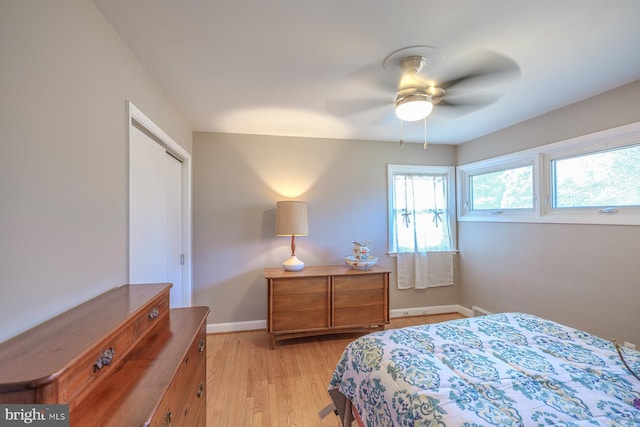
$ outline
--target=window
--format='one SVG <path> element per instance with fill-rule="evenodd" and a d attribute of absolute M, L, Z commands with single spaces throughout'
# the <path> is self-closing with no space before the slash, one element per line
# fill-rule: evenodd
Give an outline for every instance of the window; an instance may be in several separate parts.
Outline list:
<path fill-rule="evenodd" d="M 471 210 L 477 210 L 531 209 L 533 209 L 533 180 L 532 165 L 527 165 L 493 172 L 483 173 L 475 175 L 470 175 Z"/>
<path fill-rule="evenodd" d="M 536 179 L 537 158 L 531 156 L 513 157 L 494 159 L 460 167 L 458 173 L 460 200 L 460 206 L 459 211 L 462 217 L 470 217 L 479 218 L 495 216 L 524 218 L 535 214 L 538 185 Z"/>
<path fill-rule="evenodd" d="M 457 171 L 458 185 L 458 221 L 502 221 L 640 225 L 640 122 L 632 124 L 587 135 L 487 160 L 459 166 Z"/>
<path fill-rule="evenodd" d="M 450 251 L 455 248 L 455 228 L 450 225 L 455 224 L 454 167 L 417 166 L 403 165 L 388 165 L 388 188 L 389 204 L 388 208 L 389 222 L 389 253 L 403 252 Z"/>
<path fill-rule="evenodd" d="M 582 154 L 570 157 L 551 160 L 552 186 L 552 209 L 595 207 L 607 208 L 629 206 L 640 206 L 640 145 L 626 147 L 589 154 Z"/>

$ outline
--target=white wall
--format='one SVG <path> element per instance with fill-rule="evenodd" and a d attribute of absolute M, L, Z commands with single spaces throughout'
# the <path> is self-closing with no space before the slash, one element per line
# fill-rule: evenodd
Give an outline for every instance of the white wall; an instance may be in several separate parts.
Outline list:
<path fill-rule="evenodd" d="M 490 311 L 523 311 L 543 316 L 596 334 L 607 339 L 615 338 L 620 342 L 629 341 L 640 345 L 640 232 L 640 226 L 612 226 L 596 225 L 463 222 L 459 224 L 460 264 L 460 304 L 468 307 L 476 305 Z M 590 99 L 550 113 L 462 145 L 458 149 L 458 165 L 640 121 L 640 80 Z"/>
<path fill-rule="evenodd" d="M 0 139 L 2 146 L 0 161 L 0 293 L 0 342 L 96 295 L 126 282 L 127 240 L 127 121 L 125 101 L 129 99 L 187 150 L 191 151 L 191 129 L 151 79 L 92 2 L 85 0 L 3 0 L 0 5 Z"/>
<path fill-rule="evenodd" d="M 308 265 L 344 264 L 344 257 L 351 254 L 353 240 L 370 240 L 373 255 L 378 256 L 380 265 L 392 269 L 390 299 L 391 308 L 421 307 L 455 304 L 458 298 L 456 286 L 423 290 L 396 290 L 395 259 L 387 256 L 387 164 L 453 165 L 455 147 L 431 145 L 426 152 L 419 143 L 401 146 L 396 142 L 374 142 L 206 133 L 195 133 L 193 142 L 194 204 L 194 303 L 212 307 L 208 323 L 224 323 L 267 320 L 267 288 L 263 273 L 264 267 L 278 267 L 290 254 L 290 239 L 274 236 L 276 201 L 294 198 L 308 202 L 309 236 L 296 238 L 296 255 Z"/>

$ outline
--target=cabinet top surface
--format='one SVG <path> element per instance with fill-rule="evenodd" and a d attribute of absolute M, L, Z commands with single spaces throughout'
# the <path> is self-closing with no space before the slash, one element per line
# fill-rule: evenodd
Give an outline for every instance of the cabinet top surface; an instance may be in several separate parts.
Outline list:
<path fill-rule="evenodd" d="M 378 266 L 374 266 L 366 270 L 357 270 L 345 265 L 334 265 L 330 266 L 306 266 L 303 270 L 295 272 L 286 271 L 282 268 L 264 268 L 264 274 L 266 279 L 281 278 L 291 278 L 304 277 L 325 276 L 348 275 L 378 274 L 381 273 L 390 273 L 390 270 L 382 268 Z"/>

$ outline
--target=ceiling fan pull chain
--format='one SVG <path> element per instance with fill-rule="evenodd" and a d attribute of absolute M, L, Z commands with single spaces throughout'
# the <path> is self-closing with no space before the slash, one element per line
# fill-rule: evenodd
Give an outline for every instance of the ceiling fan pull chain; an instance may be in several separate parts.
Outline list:
<path fill-rule="evenodd" d="M 426 116 L 424 119 L 424 142 L 423 149 L 426 150 L 427 148 L 427 133 L 426 128 L 427 130 L 426 121 Z"/>
<path fill-rule="evenodd" d="M 400 120 L 400 129 L 401 133 L 400 138 L 400 144 L 402 147 L 404 143 L 403 136 L 403 120 Z"/>

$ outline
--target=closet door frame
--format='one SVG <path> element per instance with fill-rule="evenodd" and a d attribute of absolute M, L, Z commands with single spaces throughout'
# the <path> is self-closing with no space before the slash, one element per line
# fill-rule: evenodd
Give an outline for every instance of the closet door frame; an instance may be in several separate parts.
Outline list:
<path fill-rule="evenodd" d="M 166 151 L 181 162 L 182 188 L 182 249 L 183 253 L 182 260 L 182 306 L 188 307 L 192 305 L 192 227 L 191 221 L 192 215 L 192 184 L 191 180 L 192 174 L 191 155 L 142 112 L 131 102 L 127 101 L 127 110 L 128 124 L 127 128 L 129 145 L 131 140 L 131 134 L 135 126 L 142 127 L 148 132 L 155 137 L 156 141 L 164 147 Z M 127 280 L 131 281 L 131 244 L 129 199 L 127 205 Z M 128 183 L 131 175 L 131 165 L 129 161 L 129 172 Z"/>

